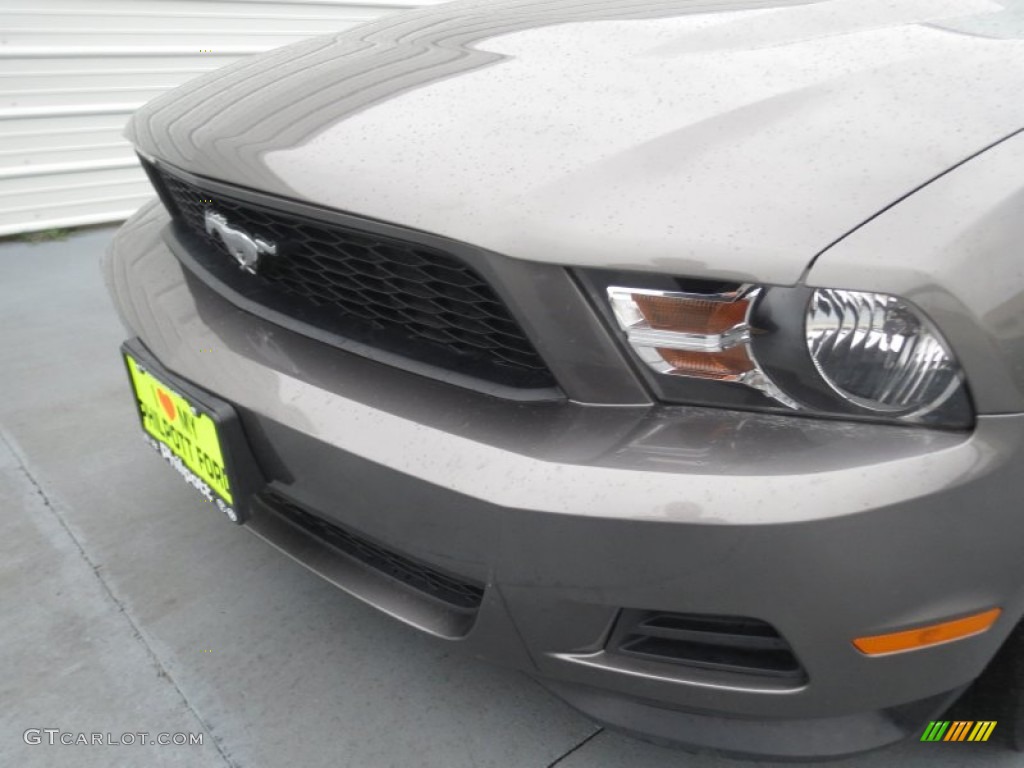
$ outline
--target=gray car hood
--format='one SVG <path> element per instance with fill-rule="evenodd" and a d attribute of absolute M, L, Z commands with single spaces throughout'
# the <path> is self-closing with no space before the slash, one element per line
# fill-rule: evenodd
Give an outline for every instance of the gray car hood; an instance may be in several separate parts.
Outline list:
<path fill-rule="evenodd" d="M 810 3 L 748 0 L 629 2 L 513 0 L 501 2 L 459 2 L 394 16 L 340 34 L 309 40 L 214 71 L 148 104 L 137 113 L 127 133 L 141 151 L 193 172 L 288 197 L 442 234 L 518 258 L 780 283 L 794 283 L 817 252 L 889 204 L 960 161 L 1024 126 L 1024 25 L 1019 2 L 983 0 L 828 0 Z"/>

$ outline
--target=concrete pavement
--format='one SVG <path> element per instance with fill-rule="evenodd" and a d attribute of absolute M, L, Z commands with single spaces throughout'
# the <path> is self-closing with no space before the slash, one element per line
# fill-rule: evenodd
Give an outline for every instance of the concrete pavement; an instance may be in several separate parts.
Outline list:
<path fill-rule="evenodd" d="M 102 287 L 98 261 L 113 229 L 82 232 L 66 241 L 37 244 L 0 242 L 0 713 L 0 766 L 160 766 L 223 767 L 401 766 L 547 768 L 643 768 L 742 764 L 648 745 L 599 729 L 519 673 L 485 666 L 350 599 L 215 513 L 143 444 L 117 348 L 124 335 Z M 842 763 L 848 766 L 1024 766 L 1024 758 L 993 744 L 908 744 Z M 77 733 L 202 733 L 203 745 L 46 745 L 25 743 L 23 733 L 31 728 Z"/>

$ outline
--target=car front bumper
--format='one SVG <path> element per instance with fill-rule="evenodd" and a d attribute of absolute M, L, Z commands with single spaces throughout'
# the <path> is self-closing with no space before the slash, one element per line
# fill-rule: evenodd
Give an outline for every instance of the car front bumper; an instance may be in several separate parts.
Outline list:
<path fill-rule="evenodd" d="M 1024 566 L 1018 554 L 1024 523 L 1019 512 L 1024 416 L 982 416 L 970 434 L 673 406 L 608 407 L 572 403 L 514 403 L 463 390 L 331 349 L 237 309 L 183 269 L 160 235 L 168 218 L 157 204 L 142 210 L 119 233 L 104 263 L 108 284 L 126 326 L 169 371 L 235 405 L 268 488 L 337 525 L 404 557 L 484 586 L 480 606 L 467 613 L 423 596 L 288 523 L 259 501 L 248 525 L 254 532 L 357 597 L 478 657 L 525 670 L 598 721 L 654 738 L 749 755 L 805 759 L 836 756 L 881 746 L 910 734 L 979 675 L 1024 610 Z M 806 673 L 796 683 L 632 658 L 607 650 L 609 636 L 624 608 L 754 618 L 771 623 L 789 643 Z M 852 638 L 933 622 L 995 606 L 1004 609 L 1000 621 L 983 635 L 918 651 L 868 659 L 852 646 Z"/>

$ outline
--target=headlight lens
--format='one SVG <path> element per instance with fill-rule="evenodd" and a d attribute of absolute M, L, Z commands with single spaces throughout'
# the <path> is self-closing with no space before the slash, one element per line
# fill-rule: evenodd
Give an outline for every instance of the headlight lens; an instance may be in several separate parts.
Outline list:
<path fill-rule="evenodd" d="M 665 401 L 848 418 L 908 422 L 956 428 L 970 427 L 974 417 L 962 370 L 950 346 L 925 314 L 906 299 L 880 293 L 801 286 L 736 285 L 644 274 L 588 270 L 577 273 L 635 357 L 655 395 Z"/>
<path fill-rule="evenodd" d="M 818 288 L 812 295 L 806 318 L 806 343 L 819 375 L 841 396 L 866 409 L 894 414 L 912 414 L 932 410 L 942 405 L 960 387 L 959 367 L 944 340 L 928 319 L 901 299 L 884 294 Z"/>

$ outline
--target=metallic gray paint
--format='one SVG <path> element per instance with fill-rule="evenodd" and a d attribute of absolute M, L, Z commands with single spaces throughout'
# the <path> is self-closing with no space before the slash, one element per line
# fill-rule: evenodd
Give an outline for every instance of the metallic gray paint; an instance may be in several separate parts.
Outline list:
<path fill-rule="evenodd" d="M 128 134 L 142 150 L 187 170 L 279 195 L 418 228 L 529 261 L 642 270 L 779 284 L 794 283 L 817 252 L 879 210 L 964 158 L 1024 125 L 1024 41 L 1010 34 L 1021 26 L 1003 23 L 1003 37 L 979 36 L 973 28 L 1010 18 L 1010 0 L 832 0 L 807 4 L 769 0 L 680 0 L 561 3 L 538 0 L 507 0 L 496 2 L 458 2 L 381 20 L 339 35 L 317 38 L 221 69 L 151 102 L 137 113 Z"/>
<path fill-rule="evenodd" d="M 866 290 L 882 290 L 909 298 L 928 313 L 946 336 L 966 371 L 976 408 L 984 414 L 1024 411 L 1024 261 L 1021 257 L 1024 227 L 1024 134 L 1018 134 L 943 176 L 837 244 L 817 260 L 807 276 L 808 284 Z"/>
<path fill-rule="evenodd" d="M 722 412 L 741 429 L 743 424 L 770 424 L 764 434 L 801 441 L 800 471 L 816 479 L 821 490 L 788 500 L 788 509 L 766 512 L 746 502 L 768 495 L 789 495 L 796 447 L 780 455 L 769 438 L 761 449 L 718 443 L 719 454 L 704 436 L 692 436 L 681 452 L 667 451 L 661 473 L 616 472 L 615 462 L 605 461 L 600 471 L 537 461 L 532 448 L 521 453 L 507 450 L 504 441 L 519 442 L 515 421 L 503 422 L 492 433 L 469 439 L 462 430 L 480 429 L 490 413 L 512 411 L 517 419 L 530 412 L 526 404 L 506 402 L 455 388 L 447 398 L 440 393 L 452 388 L 382 366 L 360 366 L 346 355 L 325 354 L 325 346 L 257 319 L 224 302 L 221 309 L 171 255 L 159 232 L 168 217 L 159 207 L 140 212 L 137 234 L 151 239 L 145 246 L 128 241 L 118 247 L 133 264 L 155 258 L 161 265 L 156 278 L 140 267 L 114 274 L 116 294 L 122 305 L 141 303 L 129 326 L 168 368 L 243 408 L 296 428 L 314 438 L 423 479 L 437 479 L 433 472 L 443 472 L 446 488 L 504 505 L 573 514 L 583 505 L 591 516 L 616 517 L 642 494 L 649 518 L 738 523 L 797 521 L 849 513 L 882 502 L 897 502 L 936 487 L 955 487 L 973 472 L 1002 459 L 960 434 L 883 426 L 881 434 L 864 425 L 773 417 L 775 421 L 759 422 L 750 414 Z M 385 381 L 402 381 L 413 397 L 403 405 L 390 400 L 371 408 L 346 392 L 381 389 Z M 429 412 L 444 413 L 446 400 L 455 422 L 443 429 L 421 424 L 411 435 L 405 433 L 408 418 L 421 423 Z M 817 441 L 846 442 L 853 452 L 836 461 Z M 903 462 L 923 452 L 933 456 L 928 465 L 908 476 Z M 649 411 L 640 405 L 612 409 L 636 417 Z M 680 496 L 709 497 L 705 503 L 678 506 Z M 535 406 L 550 421 L 558 405 Z M 601 456 L 611 448 L 580 441 Z M 821 507 L 825 491 L 836 497 L 829 509 Z M 230 331 L 238 340 L 231 345 L 216 336 Z M 172 321 L 149 323 L 170 310 Z M 699 419 L 704 410 L 681 408 Z M 565 424 L 549 432 L 558 440 Z M 587 413 L 585 406 L 574 404 L 573 413 Z M 875 444 L 878 433 L 887 437 L 881 446 Z M 217 350 L 214 356 L 199 352 L 207 347 Z M 122 238 L 128 238 L 135 227 L 129 224 Z M 721 476 L 731 477 L 727 486 L 717 482 Z M 595 480 L 610 487 L 595 491 Z M 737 459 L 748 465 L 744 470 L 735 468 Z M 358 370 L 358 375 L 342 376 L 345 370 Z"/>
<path fill-rule="evenodd" d="M 469 631 L 407 599 L 316 544 L 258 530 L 345 590 L 422 629 L 454 640 L 471 653 L 562 683 L 561 693 L 597 688 L 607 693 L 574 697 L 576 705 L 621 728 L 640 729 L 652 704 L 659 713 L 648 732 L 663 734 L 674 709 L 689 713 L 678 722 L 705 712 L 775 723 L 833 716 L 875 736 L 854 746 L 841 737 L 814 745 L 820 756 L 880 745 L 908 732 L 913 723 L 880 730 L 869 725 L 881 710 L 954 692 L 977 676 L 1024 610 L 1024 567 L 1016 552 L 1024 524 L 1017 512 L 1024 445 L 1024 416 L 983 416 L 971 434 L 684 407 L 514 403 L 497 400 L 342 353 L 241 311 L 185 272 L 160 235 L 168 216 L 157 204 L 141 212 L 120 232 L 105 263 L 108 283 L 130 334 L 139 335 L 167 368 L 236 404 L 263 470 L 302 503 L 411 556 L 489 584 L 484 606 Z M 752 615 L 775 624 L 793 646 L 810 675 L 808 684 L 790 689 L 709 672 L 614 658 L 600 649 L 619 607 Z M 849 644 L 852 637 L 933 621 L 992 605 L 1004 606 L 1004 618 L 987 634 L 921 652 L 874 659 L 863 657 Z M 793 756 L 766 739 L 750 738 L 738 730 L 736 751 Z"/>
<path fill-rule="evenodd" d="M 1024 47 L 1011 0 L 561 3 L 510 0 L 487 4 L 460 2 L 382 21 L 349 34 L 310 41 L 216 72 L 143 108 L 129 131 L 142 150 L 182 168 L 296 200 L 414 227 L 503 255 L 490 275 L 531 314 L 568 399 L 544 403 L 504 401 L 349 355 L 238 309 L 181 267 L 162 236 L 169 218 L 158 204 L 145 207 L 120 232 L 105 263 L 107 281 L 125 325 L 172 371 L 236 405 L 262 470 L 299 502 L 417 559 L 488 584 L 483 606 L 469 627 L 304 537 L 254 518 L 253 530 L 355 596 L 478 655 L 527 670 L 592 715 L 619 727 L 750 753 L 792 757 L 833 756 L 899 739 L 981 672 L 1024 611 L 1020 466 L 1024 460 L 1024 269 L 1020 262 L 1024 109 Z M 873 290 L 905 296 L 929 313 L 963 362 L 979 419 L 970 433 L 656 404 L 625 357 L 605 339 L 590 357 L 569 352 L 573 340 L 600 337 L 600 320 L 559 265 L 661 272 L 690 277 Z M 617 657 L 602 648 L 621 607 L 754 616 L 776 625 L 806 667 L 810 680 L 795 686 Z M 867 658 L 851 647 L 850 638 L 937 621 L 996 605 L 1005 613 L 987 634 L 913 653 Z M 821 739 L 801 746 L 783 736 L 819 724 Z M 549 335 L 563 323 L 572 338 Z"/>
<path fill-rule="evenodd" d="M 486 384 L 448 369 L 434 374 L 438 377 L 509 399 L 532 400 L 570 398 L 583 403 L 649 404 L 650 397 L 622 362 L 621 355 L 598 319 L 587 310 L 578 288 L 565 270 L 552 265 L 523 262 L 428 233 L 416 233 L 417 240 L 459 257 L 486 279 L 516 318 L 563 388 L 527 389 Z M 317 219 L 345 227 L 355 226 L 362 231 L 401 238 L 408 237 L 408 230 L 384 223 L 278 198 L 210 180 L 158 163 L 163 168 L 188 181 L 201 184 L 213 194 L 222 193 L 236 199 L 242 194 L 247 202 L 266 206 L 295 215 Z M 306 325 L 304 332 L 347 350 L 415 371 L 418 366 L 410 361 Z M 236 304 L 288 327 L 294 319 L 275 313 L 261 305 L 254 305 L 228 286 L 213 279 L 209 284 Z M 195 265 L 195 261 L 173 231 L 166 231 L 164 239 L 182 262 Z M 556 334 L 540 332 L 540 323 L 559 329 Z"/>

